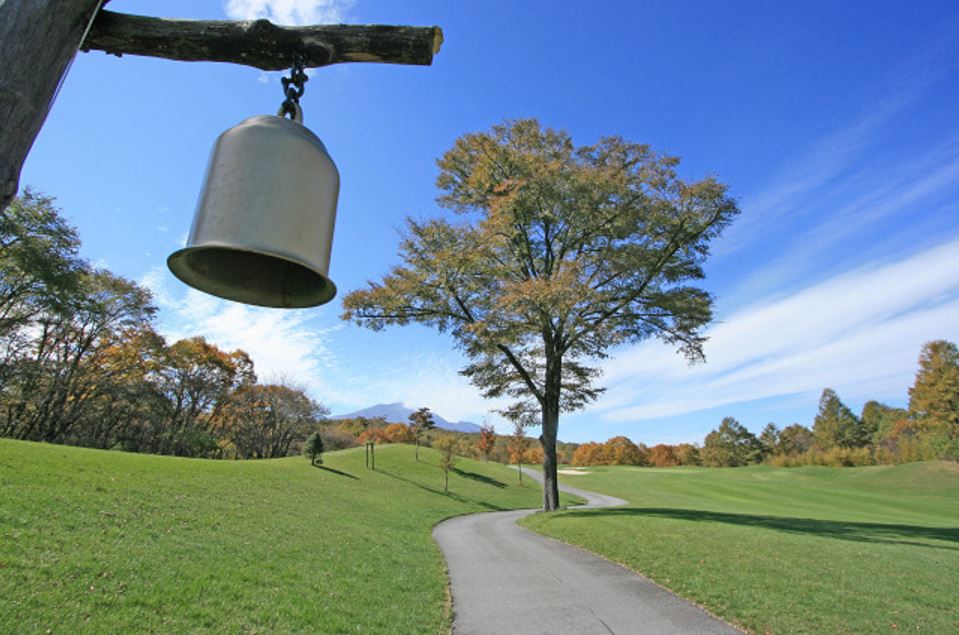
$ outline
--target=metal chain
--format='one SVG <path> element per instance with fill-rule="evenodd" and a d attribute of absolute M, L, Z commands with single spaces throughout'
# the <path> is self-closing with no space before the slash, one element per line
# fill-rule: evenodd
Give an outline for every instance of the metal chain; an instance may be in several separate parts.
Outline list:
<path fill-rule="evenodd" d="M 299 100 L 303 95 L 305 90 L 304 85 L 309 78 L 304 70 L 304 60 L 300 53 L 294 54 L 290 77 L 285 77 L 281 78 L 282 85 L 285 98 L 281 105 L 278 115 L 283 116 L 289 115 L 291 119 L 297 119 L 302 118 L 301 111 L 299 105 Z"/>

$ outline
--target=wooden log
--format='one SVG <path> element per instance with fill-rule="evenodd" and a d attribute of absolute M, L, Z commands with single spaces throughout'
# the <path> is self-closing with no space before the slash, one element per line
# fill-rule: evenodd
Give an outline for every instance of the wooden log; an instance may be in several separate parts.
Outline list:
<path fill-rule="evenodd" d="M 16 194 L 23 162 L 43 124 L 62 78 L 77 51 L 91 20 L 100 6 L 99 0 L 0 0 L 0 211 L 4 210 Z"/>
<path fill-rule="evenodd" d="M 374 25 L 327 25 L 292 27 L 282 27 L 265 20 L 239 22 L 182 20 L 139 16 L 101 11 L 82 46 L 83 51 L 98 50 L 117 55 L 126 54 L 143 55 L 181 61 L 211 61 L 235 63 L 266 70 L 283 70 L 290 67 L 294 53 L 301 53 L 308 68 L 347 62 L 373 62 L 418 65 L 429 65 L 442 44 L 442 30 L 438 27 L 421 27 Z"/>

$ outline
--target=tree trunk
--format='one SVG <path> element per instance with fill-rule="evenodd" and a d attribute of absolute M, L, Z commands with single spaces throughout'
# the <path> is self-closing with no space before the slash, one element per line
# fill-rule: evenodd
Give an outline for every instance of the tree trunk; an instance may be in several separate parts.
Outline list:
<path fill-rule="evenodd" d="M 543 417 L 543 433 L 540 438 L 541 444 L 544 452 L 543 469 L 543 511 L 555 511 L 559 509 L 559 499 L 557 465 L 556 444 L 556 439 L 558 424 L 558 412 L 554 411 L 548 414 L 544 408 Z"/>
<path fill-rule="evenodd" d="M 559 509 L 559 499 L 556 446 L 558 427 L 560 395 L 561 389 L 561 356 L 554 354 L 547 359 L 542 408 L 542 432 L 540 439 L 544 454 L 543 467 L 543 479 L 544 511 L 554 511 Z"/>
<path fill-rule="evenodd" d="M 0 211 L 6 208 L 18 191 L 20 173 L 25 159 L 46 118 L 57 90 L 100 4 L 100 0 L 0 0 L 0 59 L 2 63 L 0 74 Z"/>

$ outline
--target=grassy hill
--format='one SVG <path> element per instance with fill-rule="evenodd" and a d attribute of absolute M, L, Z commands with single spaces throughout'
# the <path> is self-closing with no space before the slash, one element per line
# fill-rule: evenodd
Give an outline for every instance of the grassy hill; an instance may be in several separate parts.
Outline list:
<path fill-rule="evenodd" d="M 565 479 L 575 486 L 621 497 L 631 502 L 629 507 L 604 510 L 576 510 L 530 517 L 524 523 L 535 531 L 581 546 L 629 566 L 726 619 L 760 633 L 870 633 L 903 631 L 933 633 L 959 632 L 959 465 L 943 463 L 921 463 L 896 466 L 782 469 L 764 467 L 725 469 L 684 468 L 650 469 L 623 467 L 589 468 L 590 474 Z"/>
<path fill-rule="evenodd" d="M 232 462 L 141 455 L 0 440 L 0 632 L 32 633 L 181 632 L 253 633 L 308 632 L 337 633 L 445 633 L 449 625 L 444 564 L 430 534 L 433 524 L 446 517 L 483 510 L 539 506 L 542 493 L 535 483 L 518 484 L 516 473 L 500 465 L 462 460 L 450 477 L 450 493 L 445 495 L 436 452 L 422 448 L 418 464 L 410 446 L 378 446 L 375 472 L 365 469 L 363 448 L 326 454 L 324 468 L 313 468 L 301 457 L 276 460 Z"/>

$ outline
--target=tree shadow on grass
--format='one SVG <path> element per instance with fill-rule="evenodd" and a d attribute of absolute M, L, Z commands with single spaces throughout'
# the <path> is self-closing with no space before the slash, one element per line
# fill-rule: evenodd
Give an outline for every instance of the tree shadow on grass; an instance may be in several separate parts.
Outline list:
<path fill-rule="evenodd" d="M 959 543 L 959 527 L 931 527 L 911 525 L 856 522 L 745 514 L 666 508 L 612 508 L 604 509 L 569 511 L 566 516 L 655 517 L 700 522 L 713 522 L 760 528 L 789 533 L 812 535 L 836 539 L 870 543 L 907 545 L 959 551 L 959 547 L 916 541 L 929 540 Z"/>
<path fill-rule="evenodd" d="M 322 465 L 313 466 L 334 474 L 350 478 L 356 480 L 359 478 L 349 473 L 332 468 Z"/>
<path fill-rule="evenodd" d="M 507 508 L 505 508 L 483 501 L 466 497 L 451 491 L 445 492 L 441 489 L 429 487 L 405 477 L 383 470 L 377 470 L 377 472 L 392 478 L 405 482 L 428 492 L 450 498 L 466 504 L 476 504 L 486 509 L 494 511 L 503 511 Z"/>
<path fill-rule="evenodd" d="M 507 484 L 496 479 L 476 473 L 470 472 L 454 467 L 450 470 L 459 476 L 473 480 L 500 488 L 506 488 Z"/>

